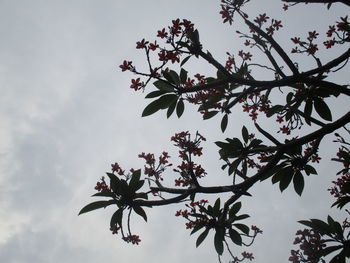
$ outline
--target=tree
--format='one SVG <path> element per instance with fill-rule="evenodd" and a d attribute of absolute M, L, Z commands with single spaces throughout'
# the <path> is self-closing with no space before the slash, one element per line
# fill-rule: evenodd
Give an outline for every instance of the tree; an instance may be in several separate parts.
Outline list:
<path fill-rule="evenodd" d="M 348 138 L 350 133 L 346 126 L 350 120 L 350 110 L 334 120 L 335 105 L 331 99 L 338 101 L 347 99 L 350 94 L 349 84 L 335 82 L 338 73 L 348 70 L 350 31 L 348 17 L 341 17 L 325 30 L 326 36 L 323 42 L 319 45 L 319 33 L 315 31 L 307 32 L 305 39 L 298 37 L 290 38 L 294 46 L 290 52 L 277 41 L 278 30 L 283 26 L 281 21 L 270 17 L 264 13 L 252 19 L 243 10 L 250 0 L 221 0 L 221 15 L 224 23 L 232 25 L 239 19 L 246 25 L 247 32 L 235 31 L 243 41 L 246 48 L 258 52 L 266 57 L 266 63 L 254 63 L 252 52 L 240 49 L 236 55 L 227 52 L 227 61 L 221 65 L 209 51 L 204 51 L 204 44 L 200 40 L 199 32 L 191 21 L 175 19 L 169 27 L 160 29 L 157 35 L 158 41 L 164 41 L 163 46 L 156 41 L 152 42 L 142 39 L 136 43 L 136 48 L 145 51 L 148 71 L 141 71 L 130 61 L 124 60 L 119 69 L 138 75 L 131 82 L 130 88 L 136 91 L 145 91 L 152 81 L 153 89 L 145 97 L 153 100 L 143 111 L 142 116 L 148 116 L 164 109 L 168 118 L 175 113 L 180 119 L 185 109 L 185 103 L 195 105 L 205 120 L 221 115 L 221 131 L 225 133 L 232 111 L 240 105 L 252 121 L 252 127 L 241 126 L 241 137 L 216 142 L 221 159 L 222 170 L 231 177 L 232 184 L 204 186 L 200 179 L 208 175 L 202 166 L 194 160 L 202 155 L 201 142 L 206 139 L 198 132 L 193 135 L 186 131 L 175 134 L 171 140 L 178 149 L 181 163 L 171 170 L 170 155 L 165 151 L 157 158 L 152 153 L 143 153 L 138 156 L 145 161 L 144 169 L 123 170 L 118 163 L 112 164 L 112 172 L 107 173 L 109 181 L 102 177 L 95 187 L 97 193 L 92 195 L 109 199 L 96 201 L 82 208 L 79 214 L 113 205 L 117 208 L 110 221 L 110 230 L 115 234 L 120 234 L 124 241 L 137 244 L 141 241 L 139 236 L 131 232 L 130 218 L 134 213 L 148 221 L 144 207 L 153 208 L 186 201 L 185 207 L 177 211 L 175 215 L 186 218 L 186 228 L 191 229 L 191 234 L 200 232 L 195 245 L 200 245 L 210 232 L 214 232 L 214 247 L 220 258 L 226 248 L 233 262 L 254 259 L 252 253 L 244 252 L 239 256 L 231 253 L 230 245 L 250 246 L 262 231 L 256 226 L 248 226 L 243 222 L 249 215 L 240 213 L 242 195 L 250 196 L 249 190 L 263 181 L 270 180 L 283 192 L 287 187 L 293 187 L 298 195 L 302 195 L 306 177 L 319 173 L 312 164 L 320 162 L 321 158 L 318 153 L 326 135 L 335 133 L 335 142 L 339 144 L 339 150 L 333 160 L 343 166 L 329 191 L 336 199 L 333 206 L 343 211 L 350 200 L 350 152 Z M 296 250 L 292 250 L 289 260 L 295 262 L 343 262 L 350 257 L 349 223 L 345 220 L 342 224 L 328 215 L 327 220 L 314 219 L 299 221 L 308 228 L 298 231 L 295 244 L 301 246 Z M 198 73 L 192 76 L 186 71 L 187 61 L 196 59 L 202 60 L 217 70 L 216 76 L 205 76 Z M 286 1 L 282 8 L 286 10 L 299 2 L 312 3 L 324 3 L 329 10 L 336 3 L 346 7 L 350 5 L 348 1 Z M 313 59 L 315 66 L 302 71 L 300 65 L 292 59 L 296 56 L 305 56 Z M 327 50 L 337 48 L 341 53 L 325 63 L 319 56 L 321 46 Z M 169 181 L 163 178 L 163 174 L 169 170 L 176 174 L 175 186 L 169 186 Z M 255 77 L 257 67 L 270 79 L 260 80 Z M 214 193 L 220 196 L 212 204 L 203 196 Z M 263 126 L 270 120 L 278 124 L 277 133 L 272 123 L 267 131 Z M 291 137 L 292 133 L 297 131 L 299 136 Z M 224 200 L 223 193 L 230 195 Z"/>

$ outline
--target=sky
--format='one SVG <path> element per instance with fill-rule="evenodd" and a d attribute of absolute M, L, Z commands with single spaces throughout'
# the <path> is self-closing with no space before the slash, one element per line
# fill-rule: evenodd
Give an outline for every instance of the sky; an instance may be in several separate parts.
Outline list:
<path fill-rule="evenodd" d="M 148 210 L 148 223 L 136 218 L 133 225 L 142 240 L 139 246 L 128 245 L 109 232 L 109 220 L 114 209 L 101 210 L 77 217 L 79 210 L 92 200 L 95 184 L 110 168 L 110 164 L 118 161 L 123 168 L 142 167 L 142 163 L 136 156 L 143 151 L 157 154 L 167 149 L 175 160 L 177 154 L 169 139 L 176 132 L 187 130 L 194 132 L 199 131 L 207 138 L 202 163 L 208 173 L 209 182 L 215 183 L 227 179 L 221 169 L 217 150 L 213 142 L 238 135 L 242 124 L 249 125 L 249 120 L 238 111 L 231 119 L 225 135 L 219 129 L 219 118 L 204 122 L 191 106 L 181 119 L 174 118 L 166 119 L 164 111 L 143 119 L 140 114 L 147 103 L 143 94 L 137 94 L 129 88 L 132 75 L 121 72 L 118 66 L 125 60 L 132 60 L 136 65 L 144 63 L 143 53 L 135 49 L 135 43 L 143 38 L 154 40 L 157 30 L 167 26 L 175 18 L 187 18 L 194 22 L 199 30 L 204 47 L 224 63 L 226 51 L 237 53 L 243 41 L 234 37 L 234 28 L 221 24 L 219 1 L 208 0 L 172 1 L 77 0 L 73 1 L 35 0 L 0 0 L 0 107 L 0 262 L 19 263 L 83 262 L 87 263 L 104 262 L 179 262 L 183 261 L 216 262 L 217 258 L 211 237 L 195 250 L 195 237 L 190 237 L 184 226 L 185 221 L 173 216 L 181 205 Z M 296 220 L 325 217 L 333 201 L 326 192 L 337 168 L 327 163 L 318 165 L 320 175 L 308 178 L 303 196 L 299 197 L 290 188 L 281 194 L 276 186 L 272 187 L 270 182 L 265 182 L 252 190 L 253 198 L 243 198 L 243 210 L 251 214 L 248 223 L 261 227 L 264 233 L 248 251 L 252 251 L 259 262 L 287 262 L 296 230 L 300 228 Z M 282 11 L 282 4 L 279 0 L 254 1 L 249 9 L 253 15 L 266 12 L 278 19 L 288 19 L 288 27 L 281 31 L 280 40 L 290 47 L 291 31 L 305 35 L 307 31 L 320 28 L 325 32 L 328 25 L 347 13 L 339 6 L 328 11 L 323 7 L 313 7 L 311 20 L 309 6 L 296 7 L 287 13 Z M 328 137 L 321 157 L 328 160 L 336 148 Z M 204 63 L 196 63 L 189 71 L 211 74 L 213 70 Z M 305 70 L 314 66 L 308 59 L 299 58 Z M 336 112 L 345 112 L 348 104 L 337 104 Z M 335 54 L 326 53 L 325 62 Z"/>

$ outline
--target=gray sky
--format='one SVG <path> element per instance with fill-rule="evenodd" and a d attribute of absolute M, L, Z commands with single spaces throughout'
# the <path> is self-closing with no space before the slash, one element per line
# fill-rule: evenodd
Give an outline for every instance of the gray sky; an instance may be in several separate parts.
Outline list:
<path fill-rule="evenodd" d="M 77 213 L 87 203 L 94 200 L 88 197 L 94 193 L 94 183 L 110 169 L 110 163 L 117 161 L 125 168 L 137 168 L 143 166 L 136 156 L 142 152 L 153 152 L 157 155 L 166 149 L 175 157 L 176 151 L 168 139 L 176 132 L 184 130 L 200 131 L 207 139 L 203 165 L 207 170 L 211 181 L 227 180 L 220 168 L 219 157 L 213 142 L 238 135 L 242 123 L 250 123 L 239 111 L 233 116 L 225 135 L 219 133 L 219 119 L 203 122 L 195 111 L 186 111 L 183 118 L 167 120 L 163 112 L 147 118 L 141 118 L 141 112 L 148 102 L 129 88 L 132 75 L 121 73 L 118 67 L 124 59 L 131 60 L 137 65 L 144 61 L 143 53 L 135 50 L 135 43 L 143 38 L 153 40 L 156 32 L 178 17 L 192 20 L 198 28 L 205 48 L 224 63 L 225 51 L 237 53 L 242 41 L 233 38 L 234 29 L 222 24 L 219 12 L 219 1 L 206 0 L 178 1 L 133 1 L 111 0 L 94 1 L 0 0 L 0 120 L 0 262 L 16 263 L 29 262 L 45 263 L 58 262 L 80 262 L 91 263 L 108 261 L 129 262 L 180 262 L 184 260 L 202 262 L 215 262 L 216 258 L 212 238 L 208 238 L 199 249 L 195 249 L 196 236 L 190 238 L 182 219 L 174 217 L 175 211 L 183 206 L 148 210 L 149 223 L 135 219 L 134 230 L 141 235 L 142 243 L 138 246 L 127 245 L 108 231 L 109 219 L 113 209 L 102 210 L 77 217 Z M 295 221 L 312 217 L 324 218 L 332 201 L 325 192 L 334 177 L 335 167 L 325 164 L 319 166 L 320 176 L 307 178 L 305 193 L 300 199 L 290 188 L 281 195 L 277 187 L 267 181 L 252 191 L 253 197 L 244 199 L 244 211 L 251 212 L 250 222 L 264 229 L 264 235 L 259 236 L 254 247 L 246 250 L 253 251 L 258 262 L 287 262 L 296 230 L 301 227 Z M 347 14 L 340 8 L 333 8 L 327 13 L 323 7 L 314 9 L 312 19 L 304 6 L 293 9 L 287 14 L 282 11 L 280 0 L 259 1 L 250 9 L 253 16 L 266 12 L 285 24 L 279 38 L 290 48 L 291 29 L 297 36 L 318 28 L 323 35 L 330 23 Z M 189 69 L 195 73 L 214 72 L 203 63 Z M 328 149 L 333 147 L 330 143 L 321 157 L 328 159 L 333 155 Z M 336 107 L 340 112 L 346 110 L 347 104 Z M 305 69 L 315 66 L 306 60 Z M 323 19 L 321 25 L 314 14 Z M 325 58 L 330 59 L 332 55 L 328 52 Z"/>

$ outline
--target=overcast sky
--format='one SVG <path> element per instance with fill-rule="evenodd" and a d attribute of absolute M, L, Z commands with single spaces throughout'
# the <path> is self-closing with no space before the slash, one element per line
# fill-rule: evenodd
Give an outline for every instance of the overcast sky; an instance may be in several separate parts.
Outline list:
<path fill-rule="evenodd" d="M 183 206 L 148 210 L 149 223 L 136 219 L 134 224 L 135 232 L 140 234 L 142 241 L 139 246 L 128 245 L 109 232 L 109 219 L 114 209 L 102 210 L 77 217 L 79 210 L 87 203 L 94 200 L 88 196 L 93 195 L 95 182 L 108 171 L 111 163 L 117 161 L 125 168 L 137 168 L 143 166 L 136 156 L 143 151 L 158 154 L 165 150 L 176 153 L 169 140 L 174 133 L 182 130 L 199 131 L 208 139 L 203 164 L 214 182 L 227 174 L 220 171 L 219 157 L 213 142 L 238 135 L 242 123 L 249 123 L 239 112 L 233 117 L 225 135 L 220 133 L 218 118 L 204 123 L 194 111 L 186 111 L 182 119 L 172 118 L 168 121 L 163 112 L 147 118 L 141 118 L 141 112 L 148 102 L 129 88 L 131 75 L 120 72 L 119 66 L 124 59 L 131 60 L 136 64 L 144 61 L 143 53 L 135 50 L 135 43 L 145 37 L 152 40 L 158 29 L 165 27 L 176 17 L 191 19 L 199 29 L 204 47 L 224 63 L 225 51 L 237 53 L 240 41 L 233 38 L 235 29 L 222 24 L 219 12 L 219 1 L 211 0 L 172 1 L 168 0 L 137 1 L 115 0 L 50 1 L 46 0 L 0 0 L 0 173 L 0 262 L 15 263 L 33 262 L 40 263 L 63 262 L 67 263 L 128 262 L 180 262 L 185 260 L 197 262 L 216 262 L 217 257 L 214 250 L 212 238 L 208 238 L 199 249 L 195 249 L 195 237 L 190 237 L 184 226 L 185 221 L 174 217 L 175 211 Z M 253 198 L 244 198 L 244 210 L 253 216 L 248 222 L 264 229 L 264 234 L 257 239 L 254 247 L 248 250 L 254 252 L 258 262 L 287 262 L 296 230 L 301 227 L 295 221 L 312 217 L 324 218 L 333 200 L 328 197 L 326 190 L 334 177 L 334 167 L 324 163 L 320 168 L 320 176 L 307 179 L 305 194 L 301 199 L 290 188 L 281 195 L 277 187 L 267 182 L 252 191 Z M 300 35 L 317 28 L 324 34 L 328 25 L 347 13 L 340 8 L 333 8 L 328 12 L 323 7 L 314 9 L 312 19 L 307 15 L 311 13 L 302 6 L 284 14 L 280 0 L 260 1 L 250 9 L 253 15 L 266 12 L 283 21 L 290 14 L 289 27 L 283 28 L 280 38 L 290 45 L 290 29 Z M 203 73 L 212 72 L 204 63 L 188 70 Z M 329 159 L 332 153 L 326 150 L 321 157 Z M 346 110 L 346 104 L 339 107 L 339 111 Z M 325 61 L 332 56 L 325 54 Z M 321 18 L 324 23 L 320 24 L 317 18 Z M 325 148 L 334 148 L 330 143 Z M 314 67 L 306 64 L 305 69 Z"/>

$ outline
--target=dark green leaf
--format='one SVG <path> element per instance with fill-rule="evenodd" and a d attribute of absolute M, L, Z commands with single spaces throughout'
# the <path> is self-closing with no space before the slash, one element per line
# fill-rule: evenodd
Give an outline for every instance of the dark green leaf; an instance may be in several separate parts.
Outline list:
<path fill-rule="evenodd" d="M 306 165 L 304 169 L 307 175 L 313 174 L 317 174 L 317 172 L 315 168 L 309 165 Z"/>
<path fill-rule="evenodd" d="M 242 238 L 240 234 L 235 230 L 231 228 L 229 230 L 229 234 L 231 239 L 233 242 L 234 243 L 240 246 L 242 245 Z"/>
<path fill-rule="evenodd" d="M 196 241 L 196 247 L 198 247 L 204 240 L 207 236 L 209 232 L 209 229 L 205 229 L 199 236 Z"/>
<path fill-rule="evenodd" d="M 313 101 L 309 99 L 307 101 L 306 99 L 304 110 L 304 112 L 307 117 L 311 117 L 313 105 Z M 305 122 L 309 125 L 311 125 L 311 122 L 307 119 L 309 118 L 305 118 Z"/>
<path fill-rule="evenodd" d="M 169 82 L 173 84 L 178 85 L 180 84 L 180 80 L 179 76 L 175 71 L 171 70 L 168 72 L 164 72 L 163 75 Z"/>
<path fill-rule="evenodd" d="M 173 94 L 168 94 L 164 95 L 158 99 L 152 102 L 148 105 L 147 105 L 142 114 L 142 117 L 148 116 L 158 111 L 158 110 L 168 108 L 173 102 L 177 100 L 177 95 Z"/>
<path fill-rule="evenodd" d="M 136 193 L 135 198 L 140 199 L 148 199 L 148 197 L 147 193 L 146 193 L 140 192 L 142 193 Z M 143 180 L 142 180 L 143 182 L 145 181 Z"/>
<path fill-rule="evenodd" d="M 221 129 L 223 133 L 225 130 L 226 130 L 228 122 L 228 114 L 225 114 L 222 119 L 221 122 Z"/>
<path fill-rule="evenodd" d="M 112 198 L 114 197 L 113 193 L 107 192 L 100 192 L 93 194 L 92 197 L 108 197 Z"/>
<path fill-rule="evenodd" d="M 342 248 L 342 246 L 340 245 L 336 245 L 338 246 L 332 246 L 323 248 L 321 251 L 321 255 L 324 256 L 325 256 L 333 252 Z"/>
<path fill-rule="evenodd" d="M 213 209 L 213 215 L 214 217 L 218 217 L 220 214 L 220 198 L 218 198 L 215 202 Z"/>
<path fill-rule="evenodd" d="M 289 173 L 291 174 L 287 174 L 283 176 L 282 177 L 280 181 L 279 187 L 281 192 L 282 192 L 288 187 L 292 180 L 293 176 L 293 174 Z"/>
<path fill-rule="evenodd" d="M 247 143 L 249 138 L 249 134 L 247 129 L 244 125 L 242 128 L 242 136 L 245 142 L 246 143 Z"/>
<path fill-rule="evenodd" d="M 173 113 L 176 107 L 177 103 L 177 101 L 173 101 L 169 106 L 167 112 L 167 118 L 169 118 Z"/>
<path fill-rule="evenodd" d="M 234 224 L 234 226 L 243 232 L 244 234 L 249 235 L 250 228 L 246 225 L 237 223 L 238 224 Z"/>
<path fill-rule="evenodd" d="M 209 119 L 215 116 L 219 111 L 212 111 L 208 112 L 205 112 L 203 116 L 203 118 L 204 120 Z"/>
<path fill-rule="evenodd" d="M 318 98 L 317 97 L 314 101 L 314 106 L 316 111 L 319 115 L 321 117 L 325 120 L 330 121 L 332 121 L 332 115 L 330 110 L 328 106 L 322 99 Z"/>
<path fill-rule="evenodd" d="M 113 200 L 102 200 L 104 201 L 99 201 L 93 202 L 87 205 L 81 209 L 78 215 L 92 211 L 97 209 L 104 208 L 110 205 L 115 203 L 115 201 Z"/>
<path fill-rule="evenodd" d="M 122 223 L 123 209 L 118 209 L 112 216 L 110 222 L 110 227 L 112 227 L 116 225 L 117 224 L 121 225 Z"/>
<path fill-rule="evenodd" d="M 174 91 L 174 87 L 170 84 L 163 80 L 158 80 L 154 82 L 153 85 L 157 88 L 162 91 L 168 92 L 172 92 Z"/>
<path fill-rule="evenodd" d="M 156 100 L 147 105 L 143 111 L 142 116 L 143 117 L 151 115 L 155 113 L 159 110 L 161 109 L 160 104 L 159 106 L 158 100 Z"/>
<path fill-rule="evenodd" d="M 148 94 L 147 94 L 145 98 L 153 98 L 158 97 L 162 95 L 167 93 L 167 91 L 159 90 L 155 90 L 157 91 L 153 91 Z"/>
<path fill-rule="evenodd" d="M 223 232 L 217 230 L 214 237 L 214 244 L 216 251 L 219 255 L 222 255 L 224 248 L 223 244 L 224 236 L 221 232 Z"/>
<path fill-rule="evenodd" d="M 176 113 L 179 119 L 181 117 L 184 111 L 184 104 L 183 99 L 179 99 L 179 100 L 176 107 Z"/>
<path fill-rule="evenodd" d="M 143 218 L 147 223 L 147 216 L 143 208 L 139 206 L 134 206 L 132 207 L 135 212 L 142 217 L 143 217 Z"/>
<path fill-rule="evenodd" d="M 182 66 L 190 59 L 192 55 L 190 55 L 188 56 L 182 60 L 180 66 Z"/>
<path fill-rule="evenodd" d="M 238 213 L 241 208 L 242 205 L 241 202 L 238 202 L 233 205 L 232 206 L 229 211 L 229 217 L 231 218 Z"/>
<path fill-rule="evenodd" d="M 141 173 L 141 169 L 137 169 L 139 170 L 134 171 L 131 178 L 130 183 L 129 181 L 129 186 L 132 187 L 140 181 Z"/>
<path fill-rule="evenodd" d="M 243 214 L 238 216 L 234 219 L 236 220 L 234 221 L 243 220 L 250 217 L 248 214 Z"/>
<path fill-rule="evenodd" d="M 302 193 L 304 188 L 304 179 L 303 175 L 299 172 L 296 172 L 293 178 L 293 182 L 294 188 L 296 192 L 300 197 Z"/>
<path fill-rule="evenodd" d="M 186 81 L 187 79 L 187 73 L 188 73 L 185 69 L 181 68 L 180 73 L 180 80 L 183 85 Z"/>
<path fill-rule="evenodd" d="M 205 226 L 206 226 L 206 223 L 204 222 L 200 222 L 202 221 L 198 222 L 197 225 L 196 223 L 191 232 L 191 235 L 195 233 L 201 229 Z"/>

